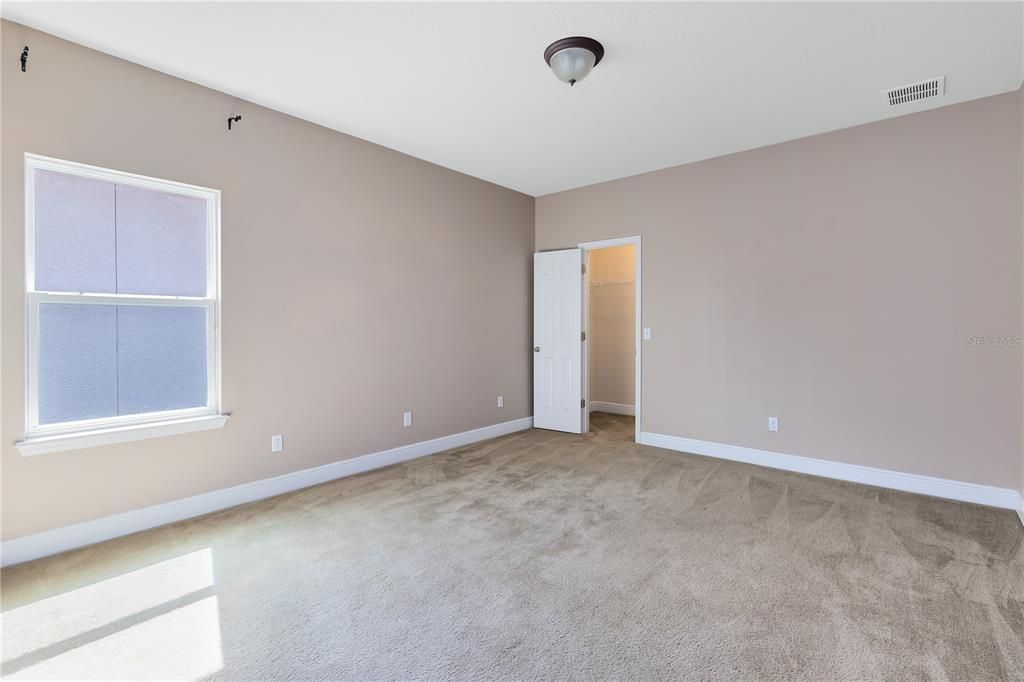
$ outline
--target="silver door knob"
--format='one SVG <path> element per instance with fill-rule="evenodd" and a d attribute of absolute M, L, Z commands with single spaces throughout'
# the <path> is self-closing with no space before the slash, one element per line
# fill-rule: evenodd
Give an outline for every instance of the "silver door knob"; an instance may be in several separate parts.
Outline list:
<path fill-rule="evenodd" d="M 533 349 L 534 352 L 539 353 L 540 351 L 540 347 L 538 346 L 534 346 Z"/>

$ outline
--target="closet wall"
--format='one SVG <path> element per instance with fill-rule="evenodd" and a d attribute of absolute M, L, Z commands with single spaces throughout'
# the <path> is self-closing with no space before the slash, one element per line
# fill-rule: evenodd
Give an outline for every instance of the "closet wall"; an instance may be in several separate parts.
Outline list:
<path fill-rule="evenodd" d="M 589 258 L 590 291 L 589 336 L 590 405 L 597 411 L 604 407 L 601 403 L 632 407 L 635 402 L 635 267 L 636 261 L 635 246 L 629 245 L 591 251 Z"/>

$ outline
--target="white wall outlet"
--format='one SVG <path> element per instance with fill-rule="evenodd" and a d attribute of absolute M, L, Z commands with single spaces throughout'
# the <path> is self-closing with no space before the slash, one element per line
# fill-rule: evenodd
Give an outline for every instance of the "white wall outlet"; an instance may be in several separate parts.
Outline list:
<path fill-rule="evenodd" d="M 769 431 L 774 432 L 779 431 L 779 417 L 768 417 L 768 427 Z"/>
<path fill-rule="evenodd" d="M 651 328 L 643 328 L 643 340 L 651 340 Z"/>
<path fill-rule="evenodd" d="M 410 427 L 412 424 L 412 411 L 405 411 L 403 414 L 403 427 Z"/>
<path fill-rule="evenodd" d="M 283 449 L 283 434 L 272 435 L 271 442 L 271 453 L 281 452 Z"/>
<path fill-rule="evenodd" d="M 498 408 L 502 408 L 504 404 L 504 401 L 503 396 L 498 396 L 497 399 L 497 406 Z"/>

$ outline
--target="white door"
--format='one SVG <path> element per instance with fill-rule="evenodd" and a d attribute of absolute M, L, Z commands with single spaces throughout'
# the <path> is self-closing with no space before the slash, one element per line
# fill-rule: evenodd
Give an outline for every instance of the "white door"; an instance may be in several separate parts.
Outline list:
<path fill-rule="evenodd" d="M 571 249 L 560 251 L 535 253 L 534 261 L 534 427 L 576 433 L 583 433 L 583 417 L 581 369 L 582 365 L 582 249 Z"/>

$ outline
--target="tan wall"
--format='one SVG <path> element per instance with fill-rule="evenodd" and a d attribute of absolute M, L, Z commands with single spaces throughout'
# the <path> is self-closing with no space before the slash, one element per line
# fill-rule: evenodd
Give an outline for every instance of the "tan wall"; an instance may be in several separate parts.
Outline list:
<path fill-rule="evenodd" d="M 590 251 L 588 269 L 590 283 L 588 348 L 589 378 L 589 397 L 591 402 L 607 402 L 633 406 L 635 399 L 635 246 L 629 245 Z"/>
<path fill-rule="evenodd" d="M 16 58 L 2 60 L 2 420 L 2 537 L 6 539 L 410 443 L 530 415 L 530 303 L 534 200 L 530 197 L 233 98 L 4 21 L 2 39 L 8 56 L 31 44 L 30 70 L 23 74 Z M 23 156 L 26 151 L 223 190 L 223 401 L 232 418 L 224 429 L 86 450 L 24 457 L 12 445 L 23 436 Z M 271 455 L 268 441 L 273 433 L 285 434 L 285 452 Z M 414 427 L 401 427 L 404 409 L 415 411 Z M 242 113 L 242 122 L 229 134 L 225 118 Z M 495 408 L 497 395 L 505 396 L 505 408 Z"/>
<path fill-rule="evenodd" d="M 539 198 L 536 205 L 537 249 L 568 248 L 580 242 L 637 234 L 643 237 L 643 326 L 652 328 L 652 339 L 643 345 L 643 430 L 1010 488 L 1021 485 L 1021 350 L 1020 345 L 972 346 L 972 336 L 1014 336 L 1022 329 L 1020 97 L 1012 93 Z M 780 416 L 781 431 L 768 433 L 767 417 Z"/>

